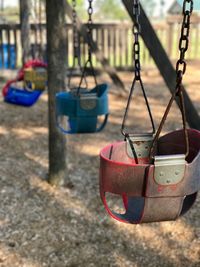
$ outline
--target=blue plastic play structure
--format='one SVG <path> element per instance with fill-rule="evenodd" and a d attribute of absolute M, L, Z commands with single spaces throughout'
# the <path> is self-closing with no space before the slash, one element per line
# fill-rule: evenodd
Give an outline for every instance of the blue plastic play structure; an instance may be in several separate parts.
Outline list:
<path fill-rule="evenodd" d="M 15 45 L 6 44 L 2 44 L 1 46 L 0 44 L 0 48 L 4 54 L 0 53 L 0 69 L 15 69 L 16 55 L 16 49 Z M 10 53 L 10 58 L 9 56 Z"/>
<path fill-rule="evenodd" d="M 4 98 L 4 101 L 12 104 L 24 106 L 29 107 L 36 103 L 38 99 L 42 93 L 42 91 L 41 90 L 29 91 L 21 89 L 16 88 L 12 86 L 10 86 L 7 93 Z"/>
<path fill-rule="evenodd" d="M 80 90 L 80 94 L 77 94 L 72 91 L 68 92 L 61 92 L 56 95 L 56 114 L 58 126 L 64 134 L 86 133 L 90 133 L 99 132 L 105 127 L 108 117 L 109 113 L 108 108 L 108 84 L 101 84 L 90 90 Z M 99 119 L 100 116 L 104 116 L 103 120 L 100 124 Z"/>
<path fill-rule="evenodd" d="M 46 68 L 47 64 L 41 61 L 36 59 L 37 60 L 30 60 L 24 64 L 24 65 L 18 72 L 17 76 L 13 79 L 8 81 L 5 85 L 2 90 L 3 98 L 4 96 L 4 101 L 8 103 L 17 105 L 29 107 L 36 103 L 43 91 L 38 86 L 36 90 L 32 90 L 32 86 L 31 82 L 30 85 L 29 89 L 26 85 L 26 89 L 23 85 L 22 87 L 16 86 L 17 81 L 18 82 L 24 82 L 25 76 L 25 71 L 31 67 L 36 68 L 41 68 L 39 67 Z"/>

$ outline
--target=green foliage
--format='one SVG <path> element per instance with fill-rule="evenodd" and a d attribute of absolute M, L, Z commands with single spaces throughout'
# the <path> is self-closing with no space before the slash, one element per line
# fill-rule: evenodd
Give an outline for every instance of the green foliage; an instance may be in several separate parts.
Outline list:
<path fill-rule="evenodd" d="M 2 13 L 1 16 L 4 20 L 5 18 L 5 23 L 19 23 L 19 11 L 18 7 L 6 7 Z"/>
<path fill-rule="evenodd" d="M 85 1 L 83 0 L 76 0 L 76 11 L 81 20 L 85 21 L 86 19 L 87 21 L 87 5 L 85 5 Z M 72 0 L 67 0 L 67 1 L 72 7 Z"/>
<path fill-rule="evenodd" d="M 77 7 L 84 7 L 84 0 L 76 0 Z M 72 4 L 72 0 L 68 0 L 68 3 L 71 4 Z"/>
<path fill-rule="evenodd" d="M 101 18 L 111 20 L 124 20 L 129 19 L 129 17 L 123 5 L 121 0 L 98 0 L 95 2 L 96 4 L 97 13 L 96 14 L 97 18 Z M 155 10 L 156 5 L 157 1 L 155 0 L 141 0 L 141 2 L 148 16 L 152 16 Z"/>
<path fill-rule="evenodd" d="M 100 18 L 108 19 L 113 20 L 123 20 L 128 18 L 128 16 L 122 4 L 121 0 L 98 0 L 96 3 L 96 10 L 97 8 L 96 16 Z"/>

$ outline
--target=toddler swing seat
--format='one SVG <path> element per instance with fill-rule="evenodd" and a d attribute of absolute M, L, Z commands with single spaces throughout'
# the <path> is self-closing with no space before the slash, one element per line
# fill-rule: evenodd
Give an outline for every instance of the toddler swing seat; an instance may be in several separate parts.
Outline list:
<path fill-rule="evenodd" d="M 64 134 L 87 133 L 100 132 L 105 126 L 107 121 L 109 112 L 108 111 L 108 84 L 99 84 L 94 89 L 90 90 L 80 90 L 79 94 L 76 93 L 78 89 L 74 91 L 66 92 L 61 92 L 56 95 L 56 113 L 58 126 Z M 99 126 L 99 116 L 105 116 L 103 121 Z"/>
<path fill-rule="evenodd" d="M 13 86 L 9 86 L 7 93 L 4 98 L 4 101 L 9 103 L 24 106 L 29 107 L 36 103 L 42 93 L 42 91 L 41 90 L 29 91 L 22 89 L 17 88 Z"/>
<path fill-rule="evenodd" d="M 56 115 L 58 128 L 65 134 L 92 133 L 100 132 L 105 126 L 107 122 L 109 113 L 108 106 L 108 84 L 98 84 L 97 81 L 95 71 L 93 66 L 92 57 L 91 45 L 92 35 L 92 16 L 93 12 L 92 1 L 89 1 L 88 14 L 88 22 L 87 26 L 88 40 L 88 58 L 85 63 L 82 69 L 81 62 L 80 51 L 79 36 L 77 28 L 76 13 L 76 1 L 74 0 L 72 1 L 73 9 L 73 46 L 74 56 L 73 65 L 72 69 L 75 69 L 76 61 L 81 73 L 80 81 L 78 86 L 72 87 L 71 88 L 72 70 L 71 70 L 68 81 L 68 88 L 71 90 L 67 92 L 61 92 L 56 95 Z M 92 89 L 88 90 L 88 86 L 87 77 L 86 73 L 88 64 L 90 66 L 89 70 L 94 79 L 95 85 Z M 82 83 L 85 82 L 85 88 L 83 88 Z M 103 120 L 99 119 L 104 116 Z"/>
<path fill-rule="evenodd" d="M 190 16 L 193 10 L 193 0 L 184 0 L 183 5 L 183 19 L 181 33 L 181 37 L 179 43 L 180 57 L 177 62 L 176 67 L 176 87 L 168 104 L 157 131 L 156 132 L 151 111 L 141 78 L 140 71 L 140 45 L 138 41 L 140 30 L 139 18 L 140 12 L 140 5 L 139 0 L 133 0 L 133 11 L 136 23 L 134 24 L 133 31 L 135 37 L 134 44 L 135 77 L 130 92 L 121 129 L 126 141 L 112 144 L 102 149 L 100 156 L 100 192 L 101 198 L 106 209 L 110 216 L 117 220 L 122 222 L 136 224 L 176 220 L 179 216 L 183 215 L 191 208 L 195 201 L 200 185 L 200 131 L 186 128 L 186 113 L 184 99 L 183 85 L 182 81 L 186 70 L 185 54 L 188 48 L 190 23 Z M 135 85 L 137 81 L 140 83 L 152 126 L 152 133 L 135 134 L 125 131 L 125 125 Z M 174 131 L 160 137 L 161 132 L 176 96 L 179 98 L 179 105 L 182 117 L 183 130 Z M 111 210 L 107 202 L 107 193 L 115 194 L 121 196 L 125 210 L 123 214 Z"/>
<path fill-rule="evenodd" d="M 45 67 L 46 69 L 47 65 L 47 64 L 39 60 L 31 60 L 24 64 L 23 68 L 20 69 L 16 78 L 7 82 L 5 86 L 3 88 L 2 92 L 4 99 L 4 101 L 8 103 L 13 104 L 29 107 L 36 103 L 43 91 L 42 92 L 43 88 L 39 86 L 43 86 L 44 82 L 44 72 L 46 73 Z M 37 84 L 33 78 L 29 83 L 25 82 L 26 83 L 25 88 L 16 87 L 14 84 L 17 82 L 20 82 L 25 81 L 25 75 L 27 78 L 27 74 L 31 75 L 33 73 L 32 71 L 31 71 L 33 67 L 35 73 L 42 73 L 42 81 L 40 78 L 38 83 Z M 35 88 L 35 86 L 36 85 L 39 87 Z"/>
<path fill-rule="evenodd" d="M 149 147 L 151 143 L 151 138 L 146 137 L 146 141 L 140 141 L 140 138 L 133 137 L 132 141 L 135 147 L 138 159 L 137 165 L 134 156 L 131 156 L 131 151 L 129 142 L 121 142 L 112 144 L 104 148 L 100 154 L 100 194 L 104 205 L 110 216 L 122 222 L 137 224 L 138 223 L 154 222 L 174 220 L 188 211 L 196 200 L 197 193 L 200 188 L 200 132 L 192 129 L 188 129 L 189 149 L 189 153 L 186 159 L 184 153 L 185 149 L 184 140 L 184 131 L 180 130 L 169 133 L 160 138 L 157 143 L 157 155 L 154 160 L 154 164 L 150 163 L 149 152 Z M 125 210 L 124 214 L 117 213 L 111 210 L 107 204 L 106 193 L 110 193 L 120 195 L 123 199 Z"/>

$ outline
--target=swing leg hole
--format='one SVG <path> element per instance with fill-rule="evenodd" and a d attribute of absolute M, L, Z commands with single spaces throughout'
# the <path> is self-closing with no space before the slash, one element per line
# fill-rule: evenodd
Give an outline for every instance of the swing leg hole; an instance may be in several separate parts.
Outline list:
<path fill-rule="evenodd" d="M 126 212 L 126 208 L 127 204 L 126 198 L 119 195 L 107 192 L 106 191 L 105 195 L 107 203 L 108 206 L 111 211 L 118 214 L 124 214 Z"/>
<path fill-rule="evenodd" d="M 62 131 L 67 132 L 71 130 L 72 126 L 71 123 L 72 125 L 72 123 L 68 116 L 62 115 L 63 116 L 58 116 L 57 120 L 59 127 Z"/>

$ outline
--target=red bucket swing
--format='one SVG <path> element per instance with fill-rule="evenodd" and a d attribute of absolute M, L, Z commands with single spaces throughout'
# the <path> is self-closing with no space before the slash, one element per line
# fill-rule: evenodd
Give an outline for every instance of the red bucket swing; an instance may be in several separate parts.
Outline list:
<path fill-rule="evenodd" d="M 134 46 L 135 54 L 135 75 L 122 125 L 122 132 L 125 137 L 125 141 L 111 144 L 104 148 L 100 153 L 100 192 L 101 198 L 106 209 L 110 216 L 119 221 L 133 224 L 155 222 L 174 220 L 188 211 L 194 203 L 200 186 L 200 132 L 193 129 L 186 129 L 186 120 L 183 93 L 182 79 L 186 70 L 185 53 L 189 45 L 184 42 L 189 36 L 189 26 L 190 18 L 193 8 L 193 1 L 185 0 L 183 9 L 184 21 L 186 15 L 188 20 L 188 24 L 183 23 L 182 30 L 182 34 L 179 47 L 180 47 L 181 55 L 177 63 L 177 84 L 156 134 L 154 136 L 154 125 L 151 113 L 140 75 L 139 47 L 138 38 L 140 26 L 137 22 L 134 28 L 135 42 Z M 147 106 L 153 129 L 152 133 L 148 133 L 137 135 L 128 133 L 124 131 L 126 118 L 136 81 L 140 82 L 141 87 Z M 177 96 L 179 97 L 184 129 L 171 132 L 161 137 L 159 137 L 173 102 Z M 111 210 L 107 202 L 106 192 L 118 195 L 123 199 L 125 209 L 125 213 L 121 214 Z M 139 0 L 134 0 L 134 14 L 138 23 L 139 9 Z"/>

